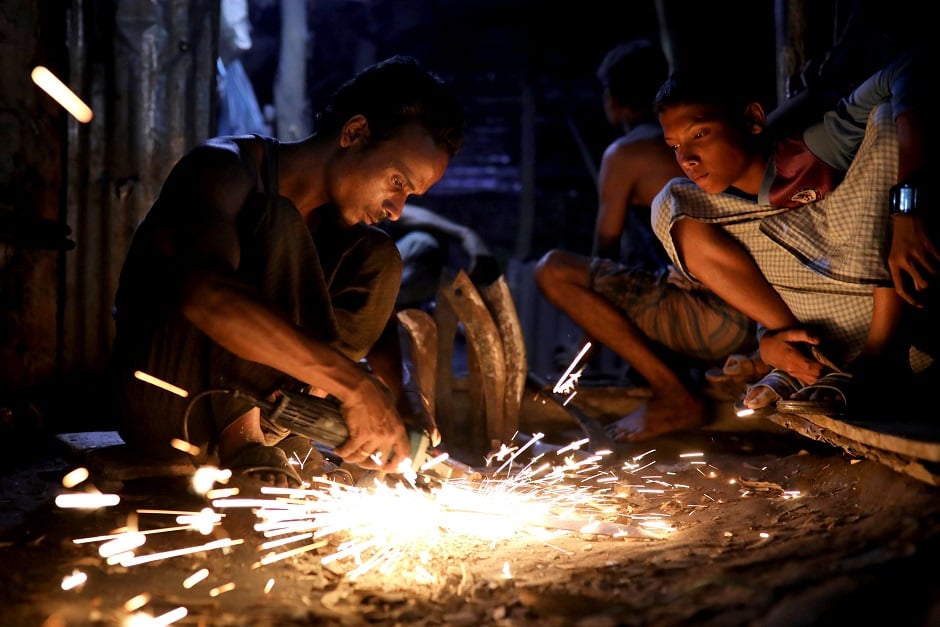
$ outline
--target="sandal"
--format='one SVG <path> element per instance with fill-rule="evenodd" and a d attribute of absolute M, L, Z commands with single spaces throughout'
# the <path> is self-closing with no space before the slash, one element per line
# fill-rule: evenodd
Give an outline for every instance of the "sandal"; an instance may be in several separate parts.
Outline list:
<path fill-rule="evenodd" d="M 301 487 L 303 483 L 302 479 L 294 467 L 290 462 L 284 450 L 276 446 L 269 446 L 258 443 L 245 446 L 224 464 L 234 472 L 245 476 L 260 472 L 271 472 L 285 475 L 292 487 Z"/>
<path fill-rule="evenodd" d="M 781 402 L 792 394 L 801 389 L 800 382 L 783 370 L 773 369 L 753 385 L 747 386 L 743 395 L 735 402 L 734 408 L 739 418 L 747 418 L 763 416 L 773 412 L 779 407 Z M 764 388 L 772 392 L 775 397 L 768 404 L 758 407 L 749 407 L 745 404 L 744 400 L 753 389 Z"/>
<path fill-rule="evenodd" d="M 852 381 L 852 375 L 844 372 L 830 372 L 819 379 L 814 383 L 802 388 L 800 392 L 809 395 L 816 390 L 832 390 L 838 394 L 838 398 L 825 400 L 791 399 L 777 401 L 777 407 L 780 412 L 791 413 L 821 414 L 832 416 L 842 415 L 846 412 L 848 397 L 847 393 Z"/>
<path fill-rule="evenodd" d="M 705 375 L 706 379 L 715 384 L 732 383 L 752 383 L 768 373 L 770 370 L 760 358 L 759 350 L 749 354 L 734 353 L 728 356 L 723 366 L 719 368 L 712 368 L 706 371 Z"/>

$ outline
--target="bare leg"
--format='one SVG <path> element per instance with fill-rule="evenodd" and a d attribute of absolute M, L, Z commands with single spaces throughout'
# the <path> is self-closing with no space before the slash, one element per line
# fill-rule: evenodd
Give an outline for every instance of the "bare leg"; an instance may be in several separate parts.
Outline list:
<path fill-rule="evenodd" d="M 620 441 L 636 441 L 673 431 L 699 428 L 705 421 L 706 406 L 704 400 L 692 392 L 681 379 L 652 349 L 647 337 L 610 302 L 588 288 L 589 258 L 557 250 L 548 252 L 537 265 L 535 275 L 536 282 L 547 301 L 564 313 L 589 335 L 612 350 L 629 363 L 649 384 L 653 396 L 647 404 L 609 426 L 610 434 Z"/>
<path fill-rule="evenodd" d="M 748 252 L 718 225 L 685 219 L 678 221 L 672 229 L 678 251 L 689 271 L 707 287 L 737 310 L 771 330 L 795 326 L 800 323 L 777 292 L 764 276 Z M 776 367 L 780 365 L 768 364 Z"/>

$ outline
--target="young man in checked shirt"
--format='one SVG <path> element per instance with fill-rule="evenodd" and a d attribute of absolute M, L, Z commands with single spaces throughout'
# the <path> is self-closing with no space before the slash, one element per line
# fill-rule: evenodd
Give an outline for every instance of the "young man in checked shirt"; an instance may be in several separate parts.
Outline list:
<path fill-rule="evenodd" d="M 770 138 L 762 105 L 741 93 L 743 81 L 725 80 L 714 73 L 673 75 L 663 86 L 654 102 L 666 139 L 688 179 L 673 179 L 654 200 L 652 221 L 656 232 L 676 266 L 692 280 L 700 282 L 758 323 L 761 358 L 775 370 L 747 390 L 738 405 L 741 410 L 819 411 L 841 415 L 851 406 L 871 408 L 870 401 L 885 397 L 879 382 L 906 380 L 932 358 L 911 349 L 908 325 L 901 325 L 903 317 L 919 306 L 940 265 L 940 253 L 927 234 L 923 205 L 911 207 L 895 184 L 924 185 L 923 120 L 918 109 L 926 85 L 917 79 L 923 56 L 912 48 L 864 82 L 816 124 L 793 136 Z"/>

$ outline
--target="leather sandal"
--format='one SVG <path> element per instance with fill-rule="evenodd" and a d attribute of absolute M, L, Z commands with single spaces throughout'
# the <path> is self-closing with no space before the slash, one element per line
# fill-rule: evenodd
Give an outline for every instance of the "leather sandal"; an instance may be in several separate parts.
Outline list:
<path fill-rule="evenodd" d="M 846 412 L 848 400 L 848 390 L 852 381 L 852 375 L 844 372 L 830 372 L 819 379 L 814 383 L 804 387 L 800 391 L 801 395 L 810 395 L 813 391 L 822 389 L 831 390 L 837 392 L 837 398 L 824 400 L 792 399 L 781 400 L 777 402 L 777 409 L 785 413 L 818 414 L 833 416 L 839 416 Z"/>
<path fill-rule="evenodd" d="M 739 418 L 747 418 L 764 416 L 775 411 L 783 400 L 787 398 L 801 388 L 800 382 L 783 370 L 774 369 L 752 385 L 748 385 L 743 395 L 735 402 L 734 408 Z M 774 394 L 774 398 L 768 404 L 758 407 L 750 407 L 745 404 L 744 400 L 753 389 L 766 388 Z"/>
<path fill-rule="evenodd" d="M 276 446 L 269 446 L 258 443 L 245 446 L 224 464 L 234 472 L 244 476 L 259 472 L 271 472 L 285 475 L 292 487 L 300 487 L 303 483 L 302 479 L 294 467 L 290 462 L 284 450 Z"/>

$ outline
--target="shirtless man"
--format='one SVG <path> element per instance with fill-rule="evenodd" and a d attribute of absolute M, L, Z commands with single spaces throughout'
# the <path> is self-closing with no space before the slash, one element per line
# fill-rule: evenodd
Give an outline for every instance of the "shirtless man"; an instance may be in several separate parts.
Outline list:
<path fill-rule="evenodd" d="M 302 140 L 284 143 L 256 135 L 213 138 L 184 156 L 173 168 L 159 196 L 136 233 L 124 265 L 116 298 L 113 361 L 115 414 L 123 440 L 143 455 L 163 459 L 180 455 L 170 442 L 177 438 L 199 447 L 198 462 L 213 461 L 256 480 L 283 486 L 299 482 L 282 449 L 267 444 L 258 408 L 232 394 L 207 394 L 213 390 L 239 390 L 263 399 L 282 386 L 340 400 L 350 438 L 334 451 L 345 460 L 365 468 L 392 472 L 410 454 L 406 429 L 390 390 L 396 386 L 364 366 L 387 334 L 401 278 L 401 259 L 393 241 L 374 224 L 386 219 L 397 220 L 409 195 L 424 193 L 441 178 L 463 141 L 464 119 L 460 104 L 444 84 L 410 57 L 394 57 L 367 68 L 340 87 L 318 117 L 316 133 Z M 141 371 L 190 392 L 186 399 L 136 378 Z"/>
<path fill-rule="evenodd" d="M 647 267 L 619 264 L 621 240 L 629 212 L 639 214 L 646 222 L 644 232 L 652 233 L 648 225 L 651 201 L 670 179 L 684 175 L 664 142 L 661 129 L 652 107 L 653 98 L 667 73 L 667 64 L 659 46 L 646 39 L 619 45 L 608 53 L 597 72 L 604 89 L 604 107 L 610 124 L 625 132 L 604 150 L 599 177 L 599 205 L 592 256 L 584 256 L 557 249 L 548 252 L 537 264 L 534 277 L 543 296 L 584 330 L 586 335 L 614 351 L 647 381 L 653 396 L 647 403 L 607 427 L 616 441 L 637 441 L 673 431 L 697 428 L 705 422 L 707 406 L 689 382 L 666 361 L 669 353 L 716 364 L 732 353 L 747 352 L 755 347 L 753 323 L 708 291 L 694 288 L 669 266 Z"/>

